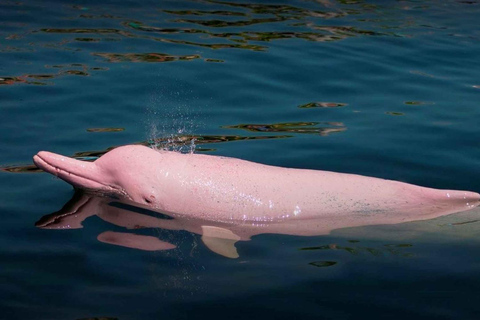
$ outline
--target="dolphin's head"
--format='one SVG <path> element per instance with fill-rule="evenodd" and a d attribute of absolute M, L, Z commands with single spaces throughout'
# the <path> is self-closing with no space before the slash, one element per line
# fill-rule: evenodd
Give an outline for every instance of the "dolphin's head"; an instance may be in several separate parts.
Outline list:
<path fill-rule="evenodd" d="M 81 161 L 54 153 L 42 151 L 33 157 L 33 161 L 39 168 L 60 178 L 77 188 L 97 193 L 108 194 L 127 198 L 136 202 L 158 207 L 159 197 L 160 192 L 155 170 L 159 166 L 160 153 L 144 146 L 132 145 L 117 148 L 107 153 L 94 162 Z"/>

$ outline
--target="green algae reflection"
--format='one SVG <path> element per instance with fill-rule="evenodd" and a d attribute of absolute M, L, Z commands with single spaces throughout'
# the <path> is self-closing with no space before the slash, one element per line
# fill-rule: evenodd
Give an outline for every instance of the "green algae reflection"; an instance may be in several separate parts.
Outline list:
<path fill-rule="evenodd" d="M 220 4 L 233 7 L 250 10 L 250 14 L 261 15 L 274 15 L 278 17 L 300 19 L 302 19 L 309 16 L 327 18 L 334 18 L 343 16 L 346 13 L 339 11 L 325 11 L 311 10 L 299 7 L 289 5 L 281 4 L 272 4 L 250 3 L 239 3 L 222 1 L 207 0 L 207 2 L 216 4 Z"/>
<path fill-rule="evenodd" d="M 311 262 L 308 264 L 317 267 L 328 267 L 333 266 L 337 264 L 337 262 L 333 261 L 313 261 L 315 262 Z"/>
<path fill-rule="evenodd" d="M 231 16 L 246 16 L 247 14 L 245 13 L 233 11 L 227 11 L 215 10 L 211 11 L 203 10 L 163 10 L 163 12 L 176 15 L 186 15 L 201 16 L 210 15 Z"/>
<path fill-rule="evenodd" d="M 262 124 L 243 124 L 227 126 L 223 126 L 222 128 L 237 129 L 241 129 L 254 132 L 284 132 L 306 134 L 318 134 L 323 136 L 327 136 L 328 134 L 340 132 L 347 130 L 343 123 L 337 122 L 295 122 L 293 123 Z"/>
<path fill-rule="evenodd" d="M 110 28 L 43 28 L 45 29 L 40 29 L 41 32 L 49 33 L 70 34 L 117 34 L 128 37 L 133 37 L 134 35 L 130 33 L 123 30 Z"/>
<path fill-rule="evenodd" d="M 405 101 L 404 104 L 407 105 L 416 105 L 414 106 L 423 105 L 433 105 L 434 103 L 435 102 L 425 101 Z"/>
<path fill-rule="evenodd" d="M 217 7 L 174 10 L 162 10 L 163 14 L 175 17 L 166 25 L 160 22 L 132 21 L 131 17 L 121 17 L 108 14 L 95 15 L 82 13 L 78 18 L 99 19 L 118 19 L 120 25 L 108 25 L 100 27 L 92 27 L 62 28 L 54 27 L 35 30 L 31 33 L 41 32 L 49 34 L 72 35 L 72 38 L 63 38 L 61 44 L 63 48 L 70 49 L 65 44 L 76 42 L 91 43 L 91 47 L 100 42 L 111 41 L 121 41 L 125 38 L 146 41 L 152 41 L 178 45 L 206 48 L 214 50 L 235 49 L 255 51 L 266 51 L 270 48 L 265 43 L 287 39 L 298 39 L 314 42 L 336 41 L 359 36 L 398 36 L 392 33 L 382 33 L 357 27 L 338 20 L 356 12 L 348 8 L 340 8 L 338 3 L 319 0 L 323 10 L 316 10 L 285 4 L 240 3 L 223 1 L 202 0 L 201 2 L 210 6 L 214 5 Z M 195 53 L 183 56 L 152 52 L 119 53 L 115 52 L 88 52 L 93 55 L 103 57 L 109 62 L 164 62 L 199 59 L 199 55 Z M 225 59 L 212 60 L 204 58 L 204 62 L 219 62 Z M 336 19 L 336 23 L 326 22 L 331 19 Z M 347 2 L 342 5 L 355 4 Z M 41 81 L 37 84 L 45 84 Z"/>
<path fill-rule="evenodd" d="M 378 247 L 369 247 L 358 245 L 343 246 L 335 244 L 331 244 L 318 246 L 314 247 L 304 247 L 299 250 L 306 251 L 325 251 L 334 250 L 343 251 L 353 255 L 359 255 L 366 254 L 378 257 L 389 255 L 397 256 L 407 258 L 413 257 L 413 254 L 409 252 L 404 252 L 405 249 L 413 247 L 413 244 L 401 243 L 399 244 L 386 244 L 382 246 Z M 360 241 L 352 242 L 348 241 L 355 244 Z"/>
<path fill-rule="evenodd" d="M 389 111 L 390 112 L 386 112 L 386 114 L 394 116 L 404 116 L 405 114 L 401 112 Z"/>
<path fill-rule="evenodd" d="M 258 19 L 244 20 L 235 21 L 213 20 L 199 20 L 179 19 L 174 22 L 186 23 L 190 23 L 199 25 L 207 27 L 219 28 L 228 27 L 239 27 L 248 26 L 256 24 L 267 23 L 278 22 L 286 20 L 286 18 L 266 18 L 262 19 Z"/>
<path fill-rule="evenodd" d="M 85 131 L 89 132 L 121 132 L 125 130 L 124 128 L 114 128 L 111 127 L 107 128 L 90 128 Z"/>
<path fill-rule="evenodd" d="M 25 84 L 40 85 L 44 85 L 53 84 L 47 80 L 52 80 L 59 77 L 71 75 L 78 76 L 88 76 L 91 74 L 87 70 L 89 69 L 87 66 L 81 64 L 73 65 L 66 66 L 46 66 L 46 68 L 52 68 L 61 69 L 57 73 L 33 74 L 26 74 L 19 76 L 0 76 L 0 85 L 11 85 L 19 83 Z M 108 70 L 105 68 L 89 68 L 91 70 L 97 71 L 101 71 Z M 62 70 L 67 67 L 82 67 L 82 70 L 70 69 Z"/>
<path fill-rule="evenodd" d="M 104 58 L 109 62 L 150 62 L 148 63 L 157 62 L 167 62 L 181 60 L 192 60 L 200 58 L 200 55 L 190 55 L 178 56 L 161 53 L 93 53 L 94 56 L 98 56 Z"/>
<path fill-rule="evenodd" d="M 173 43 L 205 47 L 214 49 L 225 48 L 230 48 L 245 49 L 257 51 L 263 51 L 269 48 L 249 43 L 249 41 L 266 42 L 276 40 L 297 38 L 309 41 L 320 42 L 335 41 L 360 35 L 366 35 L 370 36 L 381 35 L 386 35 L 371 31 L 345 26 L 321 26 L 301 24 L 300 27 L 305 26 L 314 30 L 310 31 L 245 31 L 213 32 L 205 29 L 193 28 L 166 28 L 144 25 L 140 21 L 122 23 L 125 27 L 144 32 L 160 34 L 203 34 L 207 35 L 211 38 L 222 38 L 230 41 L 245 44 L 239 45 L 225 43 L 221 44 L 202 43 L 197 41 L 152 37 L 146 37 L 152 40 Z M 235 27 L 245 27 L 253 24 L 270 23 L 285 21 L 285 18 L 270 18 L 266 19 L 256 19 L 241 21 L 205 20 L 199 20 L 179 19 L 174 22 L 181 23 L 188 23 L 210 28 Z M 293 28 L 290 25 L 289 29 Z"/>
<path fill-rule="evenodd" d="M 345 103 L 329 102 L 310 102 L 312 103 L 302 104 L 304 105 L 299 105 L 298 108 L 337 108 L 346 106 L 349 105 Z"/>

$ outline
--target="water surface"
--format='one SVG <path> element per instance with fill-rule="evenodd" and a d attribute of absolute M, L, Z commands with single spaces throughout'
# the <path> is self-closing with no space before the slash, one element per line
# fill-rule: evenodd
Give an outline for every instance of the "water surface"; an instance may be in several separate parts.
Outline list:
<path fill-rule="evenodd" d="M 478 62 L 480 4 L 476 1 L 243 1 L 86 1 L 25 1 L 0 1 L 0 149 L 0 206 L 4 227 L 0 235 L 1 319 L 80 319 L 98 317 L 118 319 L 251 318 L 356 318 L 477 319 L 480 284 L 478 210 L 425 222 L 337 230 L 328 235 L 309 237 L 264 234 L 237 245 L 239 259 L 228 259 L 209 250 L 195 233 L 151 228 L 128 230 L 93 215 L 84 221 L 82 229 L 60 230 L 37 228 L 34 224 L 44 216 L 60 209 L 73 195 L 72 187 L 46 174 L 36 173 L 30 158 L 41 149 L 92 161 L 113 146 L 136 143 L 240 158 L 273 165 L 347 172 L 408 182 L 430 187 L 479 191 L 479 129 L 480 66 Z M 108 231 L 150 236 L 175 244 L 178 248 L 166 251 L 137 250 L 97 241 L 98 234 Z"/>

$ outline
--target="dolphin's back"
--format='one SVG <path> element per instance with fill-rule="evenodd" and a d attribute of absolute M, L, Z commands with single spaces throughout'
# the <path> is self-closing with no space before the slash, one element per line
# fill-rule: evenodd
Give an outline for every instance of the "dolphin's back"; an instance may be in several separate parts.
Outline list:
<path fill-rule="evenodd" d="M 265 165 L 239 159 L 195 154 L 183 154 L 180 162 L 178 154 L 169 154 L 172 158 L 171 169 L 176 164 L 179 168 L 175 177 L 171 176 L 172 189 L 181 190 L 178 196 L 184 200 L 179 210 L 202 216 L 216 215 L 220 218 L 255 221 L 272 221 L 286 219 L 329 217 L 347 218 L 354 214 L 358 216 L 374 217 L 378 220 L 398 219 L 400 215 L 404 218 L 424 216 L 425 219 L 444 214 L 465 210 L 479 204 L 480 195 L 474 192 L 431 189 L 400 182 L 356 175 L 314 170 L 285 168 Z"/>

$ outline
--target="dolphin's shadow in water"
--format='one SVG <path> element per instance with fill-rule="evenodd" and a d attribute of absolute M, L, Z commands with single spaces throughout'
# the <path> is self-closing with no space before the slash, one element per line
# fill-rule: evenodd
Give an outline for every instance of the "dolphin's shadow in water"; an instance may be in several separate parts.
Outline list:
<path fill-rule="evenodd" d="M 353 227 L 366 226 L 365 223 L 352 223 L 352 220 L 333 220 L 324 218 L 262 223 L 242 222 L 236 221 L 229 223 L 185 217 L 180 214 L 157 211 L 128 200 L 101 196 L 77 190 L 71 199 L 58 211 L 44 216 L 35 223 L 36 227 L 44 229 L 74 229 L 83 228 L 82 223 L 88 218 L 95 215 L 108 223 L 125 228 L 130 231 L 124 232 L 105 231 L 96 238 L 102 242 L 135 249 L 151 251 L 167 250 L 177 248 L 174 244 L 160 240 L 158 237 L 136 234 L 134 230 L 149 228 L 177 231 L 183 230 L 200 235 L 205 246 L 217 254 L 230 258 L 236 258 L 240 257 L 234 244 L 239 241 L 248 241 L 253 236 L 266 233 L 302 236 L 313 236 L 326 235 L 335 230 Z M 404 221 L 400 216 L 397 222 L 391 220 L 391 224 L 415 221 L 415 220 Z M 473 221 L 449 223 L 449 225 L 462 225 Z M 440 228 L 445 225 L 439 224 Z"/>

